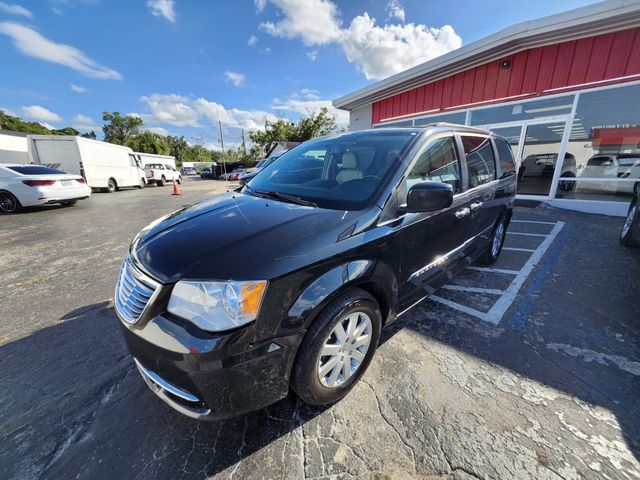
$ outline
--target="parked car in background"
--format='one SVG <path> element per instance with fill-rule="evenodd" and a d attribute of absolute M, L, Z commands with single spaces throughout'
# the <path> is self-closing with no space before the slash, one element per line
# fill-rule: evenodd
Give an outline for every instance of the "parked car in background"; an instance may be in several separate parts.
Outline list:
<path fill-rule="evenodd" d="M 67 174 L 59 170 L 39 165 L 11 164 L 0 164 L 0 213 L 10 214 L 16 212 L 25 207 L 53 204 L 58 204 L 70 206 L 75 204 L 80 200 L 89 198 L 91 190 L 82 176 Z"/>
<path fill-rule="evenodd" d="M 177 170 L 175 157 L 168 155 L 151 154 L 138 152 L 133 152 L 140 159 L 142 167 L 145 168 L 149 164 L 159 164 L 168 165 L 172 167 Z"/>
<path fill-rule="evenodd" d="M 197 172 L 195 168 L 193 167 L 182 167 L 181 170 L 181 174 L 185 176 L 196 175 L 197 175 Z"/>
<path fill-rule="evenodd" d="M 635 195 L 630 204 L 627 216 L 620 231 L 620 242 L 622 245 L 640 247 L 640 192 L 636 191 Z"/>
<path fill-rule="evenodd" d="M 590 158 L 581 173 L 579 177 L 601 179 L 604 181 L 592 181 L 580 183 L 580 190 L 584 190 L 613 191 L 620 193 L 632 194 L 637 193 L 640 187 L 640 154 L 598 154 Z M 611 182 L 612 179 L 618 179 L 624 181 L 615 182 Z M 636 181 L 627 181 L 632 179 Z"/>
<path fill-rule="evenodd" d="M 243 175 L 246 171 L 245 167 L 241 169 L 236 170 L 238 171 L 231 172 L 233 173 L 229 176 L 229 180 L 232 181 L 237 181 L 241 175 Z"/>
<path fill-rule="evenodd" d="M 115 291 L 115 309 L 136 366 L 152 391 L 177 411 L 194 418 L 212 420 L 244 414 L 284 398 L 292 390 L 306 403 L 317 405 L 334 403 L 346 395 L 367 369 L 377 347 L 382 328 L 419 303 L 475 260 L 491 265 L 500 255 L 512 212 L 517 185 L 511 148 L 505 139 L 476 128 L 445 124 L 414 128 L 383 128 L 344 133 L 309 141 L 284 154 L 277 162 L 267 167 L 242 190 L 214 197 L 154 221 L 136 236 L 123 263 Z"/>
<path fill-rule="evenodd" d="M 200 170 L 200 177 L 203 179 L 213 179 L 213 173 L 212 168 L 208 167 L 206 167 Z"/>
<path fill-rule="evenodd" d="M 238 179 L 241 186 L 242 186 L 249 182 L 253 178 L 262 170 L 268 166 L 285 153 L 284 151 L 280 151 L 280 152 L 273 154 L 267 158 L 260 161 L 253 169 L 249 169 L 242 175 Z"/>
<path fill-rule="evenodd" d="M 229 172 L 221 174 L 219 178 L 226 181 L 228 180 L 232 180 L 232 176 L 236 176 L 236 180 L 237 180 L 237 176 L 245 170 L 244 168 L 237 168 Z"/>
<path fill-rule="evenodd" d="M 549 182 L 553 177 L 558 157 L 558 153 L 546 153 L 544 154 L 533 154 L 526 157 L 523 161 L 518 172 L 518 179 L 519 183 L 523 183 L 532 178 L 536 178 L 547 179 Z M 575 156 L 569 153 L 565 153 L 562 171 L 559 178 L 576 178 L 576 161 Z M 560 180 L 558 186 L 561 190 L 570 191 L 575 188 L 576 181 L 564 181 Z"/>
<path fill-rule="evenodd" d="M 145 167 L 146 176 L 148 184 L 154 183 L 159 186 L 164 186 L 169 182 L 173 182 L 173 180 L 180 184 L 182 183 L 182 175 L 170 165 L 162 164 L 147 164 Z"/>
<path fill-rule="evenodd" d="M 27 135 L 29 154 L 35 163 L 64 171 L 70 174 L 82 176 L 91 189 L 99 189 L 111 193 L 123 187 L 134 187 L 143 188 L 146 183 L 145 171 L 142 167 L 139 156 L 133 152 L 130 148 L 105 142 L 74 136 L 38 135 Z"/>

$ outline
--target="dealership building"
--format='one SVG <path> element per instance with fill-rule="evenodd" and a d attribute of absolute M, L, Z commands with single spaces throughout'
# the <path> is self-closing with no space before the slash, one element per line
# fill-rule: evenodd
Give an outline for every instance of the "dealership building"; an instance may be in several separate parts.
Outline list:
<path fill-rule="evenodd" d="M 489 129 L 506 138 L 512 146 L 518 165 L 518 198 L 544 201 L 559 207 L 591 212 L 624 215 L 634 191 L 640 184 L 640 1 L 616 0 L 604 2 L 516 25 L 337 99 L 333 102 L 335 107 L 350 111 L 350 130 L 394 126 L 419 126 L 437 122 L 464 124 Z"/>

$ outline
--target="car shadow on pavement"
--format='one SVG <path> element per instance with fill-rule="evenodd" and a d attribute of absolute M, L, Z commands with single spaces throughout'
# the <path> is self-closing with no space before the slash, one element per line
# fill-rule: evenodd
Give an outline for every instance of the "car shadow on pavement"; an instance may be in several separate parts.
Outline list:
<path fill-rule="evenodd" d="M 321 413 L 323 409 L 302 406 L 293 398 L 288 398 L 260 411 L 230 420 L 210 423 L 192 420 L 170 409 L 149 390 L 139 375 L 125 346 L 115 314 L 109 304 L 102 303 L 81 308 L 64 316 L 62 322 L 35 332 L 28 336 L 0 346 L 0 412 L 0 463 L 5 479 L 39 478 L 150 478 L 207 477 L 226 470 L 240 478 L 274 463 L 273 454 L 276 450 L 295 477 L 302 468 L 302 442 L 301 425 Z M 275 443 L 275 448 L 262 448 Z"/>

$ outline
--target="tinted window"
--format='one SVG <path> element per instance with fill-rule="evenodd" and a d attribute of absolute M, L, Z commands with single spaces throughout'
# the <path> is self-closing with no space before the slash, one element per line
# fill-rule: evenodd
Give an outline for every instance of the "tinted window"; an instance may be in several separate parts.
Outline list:
<path fill-rule="evenodd" d="M 148 164 L 144 167 L 147 168 L 160 169 L 164 169 L 163 165 L 159 164 Z"/>
<path fill-rule="evenodd" d="M 613 162 L 611 158 L 606 156 L 604 157 L 593 157 L 587 161 L 587 166 L 612 166 Z"/>
<path fill-rule="evenodd" d="M 510 175 L 515 174 L 515 164 L 512 149 L 509 143 L 505 140 L 501 138 L 495 138 L 495 141 L 499 157 L 500 166 L 501 174 L 501 178 L 503 178 Z"/>
<path fill-rule="evenodd" d="M 471 136 L 462 136 L 463 147 L 465 152 L 469 182 L 469 188 L 473 188 L 491 181 L 495 179 L 496 173 L 495 161 L 493 149 L 489 138 L 485 137 Z"/>
<path fill-rule="evenodd" d="M 39 166 L 20 166 L 18 167 L 8 167 L 9 169 L 14 171 L 20 174 L 27 175 L 55 175 L 66 174 L 59 170 L 51 168 Z"/>
<path fill-rule="evenodd" d="M 432 181 L 446 183 L 453 187 L 455 193 L 462 192 L 461 173 L 453 137 L 443 137 L 430 142 L 426 149 L 421 153 L 406 179 L 406 186 L 407 192 L 414 184 L 425 181 Z"/>
<path fill-rule="evenodd" d="M 250 189 L 245 188 L 245 192 L 272 191 L 296 196 L 316 203 L 319 207 L 343 210 L 359 210 L 368 206 L 389 177 L 390 173 L 398 167 L 404 152 L 416 135 L 416 130 L 402 130 L 353 132 L 334 137 L 308 141 L 283 154 L 277 161 L 266 167 L 252 180 Z"/>

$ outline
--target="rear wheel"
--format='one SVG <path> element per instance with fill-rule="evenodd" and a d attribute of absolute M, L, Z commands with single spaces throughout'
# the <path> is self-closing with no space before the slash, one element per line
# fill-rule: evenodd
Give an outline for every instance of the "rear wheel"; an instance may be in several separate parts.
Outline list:
<path fill-rule="evenodd" d="M 178 176 L 177 180 L 176 180 L 178 184 L 182 184 L 182 176 Z"/>
<path fill-rule="evenodd" d="M 79 202 L 76 200 L 72 200 L 74 201 L 67 201 L 61 202 L 61 205 L 66 206 L 74 206 Z"/>
<path fill-rule="evenodd" d="M 108 193 L 112 193 L 116 192 L 117 188 L 117 184 L 115 180 L 116 179 L 111 178 L 108 180 L 107 187 L 107 191 Z"/>
<path fill-rule="evenodd" d="M 496 262 L 502 250 L 508 225 L 508 218 L 506 215 L 502 215 L 495 226 L 488 246 L 478 259 L 478 263 L 485 265 L 489 265 Z"/>
<path fill-rule="evenodd" d="M 166 179 L 164 175 L 163 175 L 160 180 L 160 181 L 157 182 L 159 186 L 165 186 L 166 184 Z"/>
<path fill-rule="evenodd" d="M 379 341 L 382 324 L 382 317 L 379 306 L 374 297 L 367 292 L 359 289 L 353 289 L 341 295 L 328 305 L 310 327 L 299 349 L 292 376 L 292 388 L 304 402 L 315 405 L 330 404 L 343 398 L 363 375 L 372 359 Z"/>
<path fill-rule="evenodd" d="M 138 188 L 141 189 L 145 188 L 146 184 L 145 179 L 141 177 L 139 183 Z"/>
<path fill-rule="evenodd" d="M 0 191 L 0 213 L 9 214 L 15 213 L 19 211 L 22 207 L 19 201 L 11 192 L 5 191 Z"/>
<path fill-rule="evenodd" d="M 630 206 L 627 216 L 621 230 L 620 237 L 620 243 L 625 246 L 640 246 L 640 208 L 637 201 L 634 201 Z"/>

